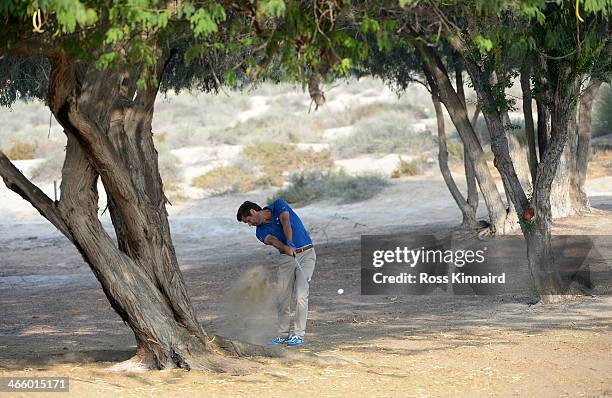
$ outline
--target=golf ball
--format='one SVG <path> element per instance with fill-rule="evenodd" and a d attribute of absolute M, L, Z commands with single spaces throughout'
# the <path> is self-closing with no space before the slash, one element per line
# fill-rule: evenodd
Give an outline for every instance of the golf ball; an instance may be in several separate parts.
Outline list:
<path fill-rule="evenodd" d="M 340 295 L 344 293 L 344 290 L 342 289 L 338 289 L 338 294 L 340 294 Z"/>

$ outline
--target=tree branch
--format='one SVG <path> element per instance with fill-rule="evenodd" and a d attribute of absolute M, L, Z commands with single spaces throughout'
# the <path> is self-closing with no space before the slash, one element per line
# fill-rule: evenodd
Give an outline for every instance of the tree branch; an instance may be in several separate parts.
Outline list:
<path fill-rule="evenodd" d="M 6 186 L 10 189 L 18 194 L 27 201 L 44 217 L 50 222 L 64 235 L 71 241 L 73 240 L 67 226 L 56 209 L 56 204 L 35 185 L 31 182 L 21 173 L 0 149 L 0 175 L 3 179 Z"/>

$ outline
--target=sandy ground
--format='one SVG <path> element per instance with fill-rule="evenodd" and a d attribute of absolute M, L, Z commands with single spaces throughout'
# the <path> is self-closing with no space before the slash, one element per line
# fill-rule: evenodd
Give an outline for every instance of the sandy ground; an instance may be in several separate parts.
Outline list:
<path fill-rule="evenodd" d="M 340 363 L 325 365 L 306 362 L 254 359 L 258 367 L 252 374 L 241 376 L 181 371 L 112 374 L 106 369 L 115 362 L 129 358 L 134 352 L 134 340 L 129 329 L 113 311 L 90 271 L 72 246 L 30 209 L 3 206 L 0 210 L 0 376 L 70 376 L 70 393 L 57 396 L 100 397 L 113 396 L 365 396 L 601 396 L 612 395 L 612 297 L 601 296 L 553 306 L 528 305 L 525 298 L 454 296 L 360 296 L 359 243 L 360 234 L 401 231 L 419 234 L 452 230 L 461 218 L 440 178 L 428 175 L 397 180 L 375 199 L 355 204 L 318 203 L 298 209 L 316 239 L 318 260 L 311 288 L 307 346 L 300 350 L 324 357 L 336 357 Z M 225 299 L 234 281 L 256 266 L 269 267 L 272 251 L 257 242 L 251 229 L 234 221 L 235 208 L 245 199 L 265 200 L 269 193 L 213 197 L 171 208 L 171 225 L 179 260 L 200 321 L 219 331 L 229 322 L 224 313 Z M 588 182 L 589 192 L 597 213 L 583 217 L 556 220 L 554 233 L 612 235 L 612 177 L 604 176 Z M 33 396 L 37 394 L 0 393 L 0 397 Z M 0 190 L 0 195 L 10 199 L 11 194 Z M 110 232 L 108 216 L 102 217 Z"/>
<path fill-rule="evenodd" d="M 601 296 L 554 306 L 528 305 L 525 297 L 432 296 L 361 296 L 360 291 L 360 239 L 361 234 L 403 232 L 416 234 L 449 232 L 461 221 L 459 213 L 436 170 L 424 175 L 399 179 L 371 200 L 350 204 L 322 201 L 297 209 L 316 242 L 318 259 L 311 290 L 306 352 L 337 360 L 332 365 L 253 358 L 256 368 L 251 374 L 240 376 L 181 371 L 134 373 L 111 373 L 108 367 L 133 355 L 135 346 L 130 330 L 112 310 L 93 275 L 74 248 L 23 200 L 0 184 L 0 376 L 70 376 L 70 396 L 185 396 L 192 393 L 209 396 L 486 396 L 612 396 L 612 297 Z M 209 329 L 258 342 L 274 335 L 273 316 L 268 305 L 245 307 L 238 318 L 227 307 L 237 281 L 260 267 L 272 273 L 274 251 L 258 243 L 251 229 L 235 221 L 235 208 L 245 199 L 263 202 L 271 194 L 270 190 L 230 196 L 214 196 L 169 207 L 170 221 L 179 261 L 199 318 Z M 606 162 L 591 168 L 587 189 L 596 212 L 592 215 L 556 220 L 554 233 L 612 235 L 612 179 Z M 0 397 L 31 396 L 35 393 L 0 393 Z M 100 217 L 111 235 L 112 229 L 107 212 Z M 36 161 L 23 161 L 18 166 L 27 172 Z M 52 183 L 41 187 L 52 197 Z M 245 323 L 244 313 L 259 314 Z"/>

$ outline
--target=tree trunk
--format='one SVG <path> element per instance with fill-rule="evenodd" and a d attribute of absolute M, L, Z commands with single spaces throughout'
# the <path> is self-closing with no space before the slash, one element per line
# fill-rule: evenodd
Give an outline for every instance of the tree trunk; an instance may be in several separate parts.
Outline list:
<path fill-rule="evenodd" d="M 432 99 L 436 114 L 438 134 L 438 140 L 439 148 L 438 161 L 441 173 L 446 184 L 452 196 L 459 208 L 463 217 L 462 226 L 470 228 L 473 228 L 477 225 L 475 209 L 467 203 L 457 186 L 452 176 L 448 163 L 448 156 L 445 131 L 444 117 L 440 101 L 435 88 L 432 88 Z"/>
<path fill-rule="evenodd" d="M 483 111 L 491 139 L 491 148 L 494 155 L 494 164 L 501 176 L 505 191 L 509 197 L 519 215 L 528 207 L 528 201 L 514 166 L 513 160 L 510 154 L 510 148 L 506 131 L 507 122 L 502 112 L 500 112 L 493 94 L 491 84 L 493 77 L 491 74 L 487 75 L 475 64 L 468 62 L 467 67 L 478 96 L 480 102 L 482 103 Z"/>
<path fill-rule="evenodd" d="M 568 84 L 571 74 L 571 68 L 556 61 L 551 61 L 549 65 L 549 73 L 551 77 L 551 99 L 550 108 L 551 122 L 550 139 L 544 155 L 538 167 L 536 181 L 534 186 L 535 228 L 534 232 L 526 231 L 526 237 L 533 250 L 539 250 L 528 255 L 530 268 L 541 295 L 545 301 L 556 301 L 565 293 L 561 290 L 560 277 L 552 259 L 550 236 L 553 214 L 551 210 L 551 190 L 553 181 L 555 181 L 563 151 L 567 148 L 567 142 L 570 135 L 570 130 L 574 130 L 575 106 L 574 99 L 577 83 L 572 81 Z"/>
<path fill-rule="evenodd" d="M 552 221 L 552 217 L 544 221 L 545 210 L 539 206 L 536 211 L 540 216 L 538 221 L 539 225 L 532 231 L 525 235 L 527 246 L 527 255 L 529 268 L 536 292 L 542 302 L 547 303 L 553 303 L 559 301 L 562 297 L 562 284 L 560 274 L 555 266 L 551 242 L 551 231 L 550 226 Z M 549 211 L 548 216 L 551 216 Z"/>
<path fill-rule="evenodd" d="M 555 176 L 555 183 L 552 187 L 551 194 L 552 216 L 554 218 L 567 217 L 578 213 L 584 209 L 580 195 L 576 185 L 577 144 L 576 130 L 570 125 L 575 123 L 568 123 L 569 133 L 567 141 L 560 158 Z M 535 97 L 536 99 L 538 118 L 537 122 L 538 136 L 538 146 L 540 161 L 544 156 L 551 140 L 551 112 L 552 104 L 551 100 L 552 96 L 548 81 L 541 72 L 535 74 L 538 90 Z M 541 57 L 538 60 L 540 70 L 547 70 L 548 67 Z"/>
<path fill-rule="evenodd" d="M 52 58 L 48 104 L 55 117 L 65 130 L 68 142 L 62 176 L 60 201 L 52 202 L 22 175 L 13 171 L 10 162 L 0 152 L 0 172 L 9 186 L 29 201 L 66 236 L 72 241 L 96 276 L 112 306 L 134 333 L 137 344 L 136 356 L 118 369 L 159 369 L 176 368 L 242 372 L 250 366 L 223 356 L 230 354 L 234 356 L 265 353 L 257 347 L 240 343 L 232 344 L 226 339 L 209 334 L 198 322 L 179 268 L 171 238 L 165 203 L 166 199 L 158 169 L 157 154 L 153 144 L 151 124 L 157 88 L 136 89 L 139 69 L 98 71 L 92 65 L 73 61 L 65 53 L 56 53 Z M 96 184 L 100 176 L 109 200 L 109 207 L 118 242 L 118 248 L 103 228 L 98 217 L 98 194 Z M 165 65 L 160 61 L 157 72 L 159 81 Z"/>
<path fill-rule="evenodd" d="M 591 150 L 592 109 L 594 101 L 601 86 L 602 81 L 596 78 L 591 78 L 587 87 L 580 98 L 579 111 L 578 134 L 576 164 L 576 170 L 574 175 L 573 184 L 577 192 L 577 197 L 578 205 L 582 211 L 588 211 L 590 208 L 590 203 L 584 189 Z"/>
<path fill-rule="evenodd" d="M 551 187 L 560 162 L 562 152 L 567 144 L 569 123 L 574 113 L 573 99 L 575 84 L 566 84 L 570 74 L 570 67 L 555 65 L 555 78 L 551 83 L 552 88 L 551 113 L 551 134 L 544 154 L 538 166 L 533 189 L 533 207 L 535 211 L 535 217 L 520 224 L 528 246 L 528 258 L 529 266 L 537 290 L 543 300 L 550 301 L 562 294 L 559 273 L 554 266 L 550 238 L 552 222 L 551 201 Z M 468 68 L 478 95 L 483 104 L 484 113 L 492 140 L 491 145 L 495 158 L 495 164 L 501 175 L 519 218 L 523 217 L 530 205 L 513 166 L 505 133 L 502 113 L 498 109 L 490 84 L 490 77 L 475 64 L 468 62 Z"/>
<path fill-rule="evenodd" d="M 541 160 L 543 158 L 547 148 L 550 134 L 550 115 L 547 104 L 545 99 L 540 96 L 536 98 L 537 116 L 537 126 L 538 148 L 539 159 Z"/>
<path fill-rule="evenodd" d="M 571 122 L 568 123 L 568 141 L 561 155 L 555 176 L 555 183 L 551 189 L 551 195 L 552 215 L 553 219 L 558 218 L 571 216 L 578 213 L 579 209 L 576 190 L 572 183 L 575 173 L 575 156 L 577 135 L 575 125 L 575 113 L 571 118 Z"/>
<path fill-rule="evenodd" d="M 468 205 L 472 208 L 474 213 L 476 214 L 478 208 L 479 196 L 476 177 L 474 166 L 470 158 L 466 147 L 464 145 L 464 167 L 466 179 L 467 187 L 467 201 Z M 472 125 L 475 127 L 479 112 L 478 107 L 472 120 Z"/>
<path fill-rule="evenodd" d="M 567 89 L 563 88 L 570 74 L 568 68 L 559 68 L 552 91 L 551 116 L 551 139 L 544 158 L 538 167 L 537 178 L 534 187 L 534 205 L 536 218 L 531 228 L 524 231 L 527 243 L 529 267 L 537 290 L 543 302 L 556 302 L 562 299 L 567 292 L 562 290 L 562 283 L 559 271 L 554 263 L 551 244 L 551 231 L 553 214 L 551 208 L 551 190 L 552 182 L 557 180 L 556 176 L 564 148 L 567 148 L 566 142 L 573 128 L 572 121 L 574 120 L 575 108 L 572 97 L 575 92 L 576 84 L 569 84 Z"/>
<path fill-rule="evenodd" d="M 467 203 L 473 210 L 475 216 L 478 206 L 478 190 L 474 166 L 471 160 L 466 146 L 464 144 L 464 166 L 467 189 Z M 458 66 L 455 68 L 456 84 L 456 88 L 457 94 L 467 113 L 467 105 L 465 97 L 463 78 L 463 68 Z M 471 125 L 475 129 L 480 111 L 478 105 L 471 121 Z"/>
<path fill-rule="evenodd" d="M 491 226 L 492 233 L 502 234 L 506 232 L 506 211 L 490 171 L 487 165 L 483 149 L 471 124 L 464 107 L 453 88 L 445 68 L 437 54 L 423 43 L 417 40 L 414 44 L 422 59 L 422 66 L 430 86 L 436 86 L 441 100 L 444 104 L 462 140 L 474 167 L 475 174 L 488 210 Z"/>
<path fill-rule="evenodd" d="M 538 162 L 536 148 L 535 131 L 532 112 L 532 100 L 530 79 L 531 73 L 531 66 L 530 61 L 526 61 L 521 70 L 520 80 L 523 97 L 522 101 L 524 120 L 525 132 L 527 140 L 527 148 L 532 187 L 536 177 L 536 171 Z"/>

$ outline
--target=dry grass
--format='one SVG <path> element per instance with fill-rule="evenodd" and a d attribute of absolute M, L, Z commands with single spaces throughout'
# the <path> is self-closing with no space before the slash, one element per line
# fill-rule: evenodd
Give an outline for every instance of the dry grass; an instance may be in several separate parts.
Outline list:
<path fill-rule="evenodd" d="M 454 141 L 450 140 L 447 140 L 447 147 L 448 157 L 451 162 L 463 162 L 464 150 L 464 148 L 461 142 Z"/>
<path fill-rule="evenodd" d="M 612 150 L 608 149 L 596 149 L 594 148 L 592 156 L 588 166 L 588 179 L 612 176 Z"/>
<path fill-rule="evenodd" d="M 435 139 L 429 131 L 414 132 L 411 126 L 412 121 L 405 112 L 393 111 L 386 111 L 378 117 L 372 117 L 360 120 L 355 126 L 355 131 L 350 135 L 337 140 L 335 148 L 337 156 L 344 159 L 366 154 L 408 153 L 412 156 L 435 148 Z"/>
<path fill-rule="evenodd" d="M 390 178 L 399 178 L 403 176 L 414 176 L 422 173 L 423 166 L 421 161 L 419 160 L 406 161 L 399 155 L 399 162 L 398 166 L 392 173 Z"/>
<path fill-rule="evenodd" d="M 26 142 L 19 140 L 15 140 L 8 151 L 7 156 L 12 160 L 17 160 L 34 159 L 37 146 L 37 142 Z"/>
<path fill-rule="evenodd" d="M 192 185 L 198 188 L 210 190 L 217 194 L 233 192 L 247 192 L 256 188 L 257 182 L 254 176 L 245 172 L 237 167 L 228 166 L 226 167 L 219 167 L 197 177 L 192 181 Z"/>
<path fill-rule="evenodd" d="M 302 172 L 312 170 L 325 170 L 333 167 L 334 160 L 330 150 L 326 150 L 316 151 L 312 149 L 300 149 L 294 145 L 272 142 L 265 142 L 252 145 L 244 148 L 242 155 L 244 159 L 257 165 L 260 171 L 266 178 L 267 184 L 271 186 L 279 186 L 283 184 L 284 180 L 284 175 L 296 172 Z"/>

